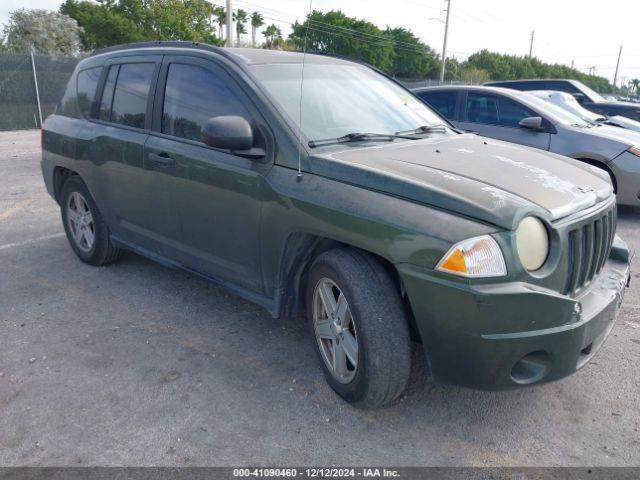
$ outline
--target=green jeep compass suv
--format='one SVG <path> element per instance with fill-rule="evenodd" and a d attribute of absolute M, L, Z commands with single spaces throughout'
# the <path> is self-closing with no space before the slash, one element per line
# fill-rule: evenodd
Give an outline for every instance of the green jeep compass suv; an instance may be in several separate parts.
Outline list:
<path fill-rule="evenodd" d="M 43 174 L 48 190 L 61 206 L 62 220 L 71 246 L 81 260 L 97 266 L 114 261 L 125 248 L 167 265 L 197 273 L 268 309 L 274 317 L 306 314 L 327 381 L 345 400 L 363 406 L 378 406 L 394 400 L 403 390 L 410 374 L 411 337 L 422 342 L 434 380 L 485 389 L 509 388 L 555 380 L 575 372 L 593 356 L 610 332 L 629 277 L 629 250 L 616 235 L 616 200 L 608 177 L 595 168 L 552 154 L 458 132 L 401 86 L 368 66 L 328 56 L 252 49 L 224 49 L 182 42 L 123 45 L 98 51 L 80 62 L 56 111 L 43 125 Z"/>

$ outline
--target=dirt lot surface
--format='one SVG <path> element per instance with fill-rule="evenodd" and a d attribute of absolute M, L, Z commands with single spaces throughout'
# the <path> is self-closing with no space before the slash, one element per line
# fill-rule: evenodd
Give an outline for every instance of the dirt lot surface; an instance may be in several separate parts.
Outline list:
<path fill-rule="evenodd" d="M 167 269 L 131 253 L 114 265 L 97 269 L 79 262 L 63 234 L 58 207 L 45 191 L 39 167 L 39 131 L 0 133 L 0 465 L 212 465 L 221 466 L 255 464 L 292 465 L 368 464 L 405 466 L 432 465 L 522 466 L 527 465 L 640 465 L 640 265 L 636 256 L 632 281 L 613 334 L 592 362 L 572 377 L 544 386 L 509 392 L 483 392 L 434 385 L 429 378 L 419 349 L 415 354 L 411 384 L 401 401 L 378 411 L 360 411 L 345 404 L 326 386 L 305 325 L 297 320 L 275 320 L 264 310 L 192 275 Z M 640 248 L 640 212 L 622 211 L 619 220 L 619 233 L 637 252 Z"/>

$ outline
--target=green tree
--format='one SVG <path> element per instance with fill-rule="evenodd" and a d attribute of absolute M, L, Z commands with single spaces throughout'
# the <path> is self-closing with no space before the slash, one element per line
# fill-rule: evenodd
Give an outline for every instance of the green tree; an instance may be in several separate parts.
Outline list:
<path fill-rule="evenodd" d="M 281 29 L 274 24 L 272 24 L 267 26 L 265 30 L 262 32 L 266 40 L 265 44 L 265 48 L 275 48 L 281 43 L 282 39 L 282 34 Z"/>
<path fill-rule="evenodd" d="M 407 79 L 419 79 L 436 75 L 439 69 L 439 61 L 436 53 L 428 46 L 421 41 L 410 31 L 402 27 L 392 29 L 388 27 L 385 33 L 392 39 L 395 53 L 393 63 L 393 68 L 392 72 L 394 76 Z"/>
<path fill-rule="evenodd" d="M 224 27 L 226 24 L 226 12 L 225 8 L 220 6 L 213 7 L 213 15 L 218 26 L 218 38 L 220 41 L 224 40 Z"/>
<path fill-rule="evenodd" d="M 83 29 L 80 35 L 83 49 L 88 50 L 118 44 L 144 40 L 144 34 L 138 23 L 138 15 L 134 18 L 128 16 L 116 7 L 104 3 L 98 4 L 89 1 L 67 0 L 60 6 L 60 12 L 74 18 Z"/>
<path fill-rule="evenodd" d="M 264 20 L 262 15 L 258 12 L 253 12 L 251 16 L 252 39 L 252 45 L 255 49 L 256 43 L 256 34 L 258 28 L 264 25 Z"/>
<path fill-rule="evenodd" d="M 575 69 L 570 68 L 564 65 L 543 63 L 540 59 L 521 56 L 500 54 L 486 50 L 482 50 L 470 56 L 465 63 L 465 68 L 474 68 L 485 70 L 490 76 L 492 80 L 504 80 L 534 78 L 563 78 L 579 80 L 595 90 L 602 92 L 613 92 L 613 87 L 607 78 L 588 75 Z"/>
<path fill-rule="evenodd" d="M 289 37 L 292 43 L 299 49 L 339 54 L 364 61 L 391 74 L 394 66 L 394 43 L 391 37 L 370 22 L 349 17 L 342 12 L 333 10 L 326 13 L 315 11 L 311 12 L 303 23 L 295 22 L 292 26 L 292 32 Z"/>
<path fill-rule="evenodd" d="M 161 40 L 182 40 L 211 43 L 216 41 L 210 26 L 209 20 L 213 13 L 213 6 L 205 0 L 146 0 L 143 15 L 146 19 L 145 28 L 151 28 L 154 39 Z"/>
<path fill-rule="evenodd" d="M 491 79 L 490 74 L 486 70 L 480 69 L 472 66 L 468 66 L 460 70 L 459 79 L 465 83 L 472 84 L 483 84 Z"/>
<path fill-rule="evenodd" d="M 80 37 L 82 30 L 79 26 L 77 21 L 64 14 L 40 9 L 28 10 L 23 9 L 11 12 L 8 23 L 4 27 L 4 38 L 2 44 L 9 52 L 24 53 L 34 50 L 38 53 L 52 55 L 75 55 L 79 53 L 81 45 Z"/>
<path fill-rule="evenodd" d="M 210 18 L 214 14 L 212 5 L 205 0 L 104 0 L 98 4 L 85 0 L 66 0 L 59 10 L 75 19 L 84 31 L 81 39 L 85 49 L 100 48 L 106 46 L 137 41 L 156 40 L 184 40 L 219 44 L 221 42 L 215 36 L 210 24 Z"/>
<path fill-rule="evenodd" d="M 235 11 L 233 15 L 236 24 L 237 46 L 240 46 L 240 42 L 241 34 L 246 34 L 247 32 L 245 27 L 248 17 L 248 13 L 242 9 L 238 9 L 236 13 Z"/>

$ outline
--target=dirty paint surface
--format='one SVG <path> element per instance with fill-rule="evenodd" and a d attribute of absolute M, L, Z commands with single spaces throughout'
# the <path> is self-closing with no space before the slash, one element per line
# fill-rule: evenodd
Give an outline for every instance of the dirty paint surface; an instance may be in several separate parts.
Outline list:
<path fill-rule="evenodd" d="M 39 165 L 39 132 L 0 133 L 0 212 L 14 212 L 0 220 L 0 454 L 0 465 L 210 465 L 283 464 L 506 465 L 640 465 L 640 375 L 640 259 L 633 258 L 634 275 L 616 327 L 596 358 L 576 374 L 560 382 L 515 392 L 482 392 L 433 385 L 426 373 L 422 352 L 417 347 L 410 387 L 401 401 L 379 411 L 364 412 L 347 406 L 325 385 L 306 326 L 294 320 L 275 320 L 264 310 L 191 275 L 169 270 L 132 254 L 111 267 L 95 268 L 79 263 L 63 236 L 57 206 L 44 190 Z M 624 210 L 619 213 L 619 232 L 636 252 L 640 250 L 640 212 Z"/>

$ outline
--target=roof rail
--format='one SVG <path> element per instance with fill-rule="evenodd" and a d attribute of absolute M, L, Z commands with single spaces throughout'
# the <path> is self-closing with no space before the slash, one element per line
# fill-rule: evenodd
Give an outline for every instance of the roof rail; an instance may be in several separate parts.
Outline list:
<path fill-rule="evenodd" d="M 91 56 L 112 52 L 132 49 L 136 49 L 157 47 L 180 48 L 195 48 L 222 54 L 226 54 L 225 49 L 205 43 L 186 41 L 147 41 L 145 42 L 138 42 L 116 45 L 93 50 L 90 55 Z"/>

